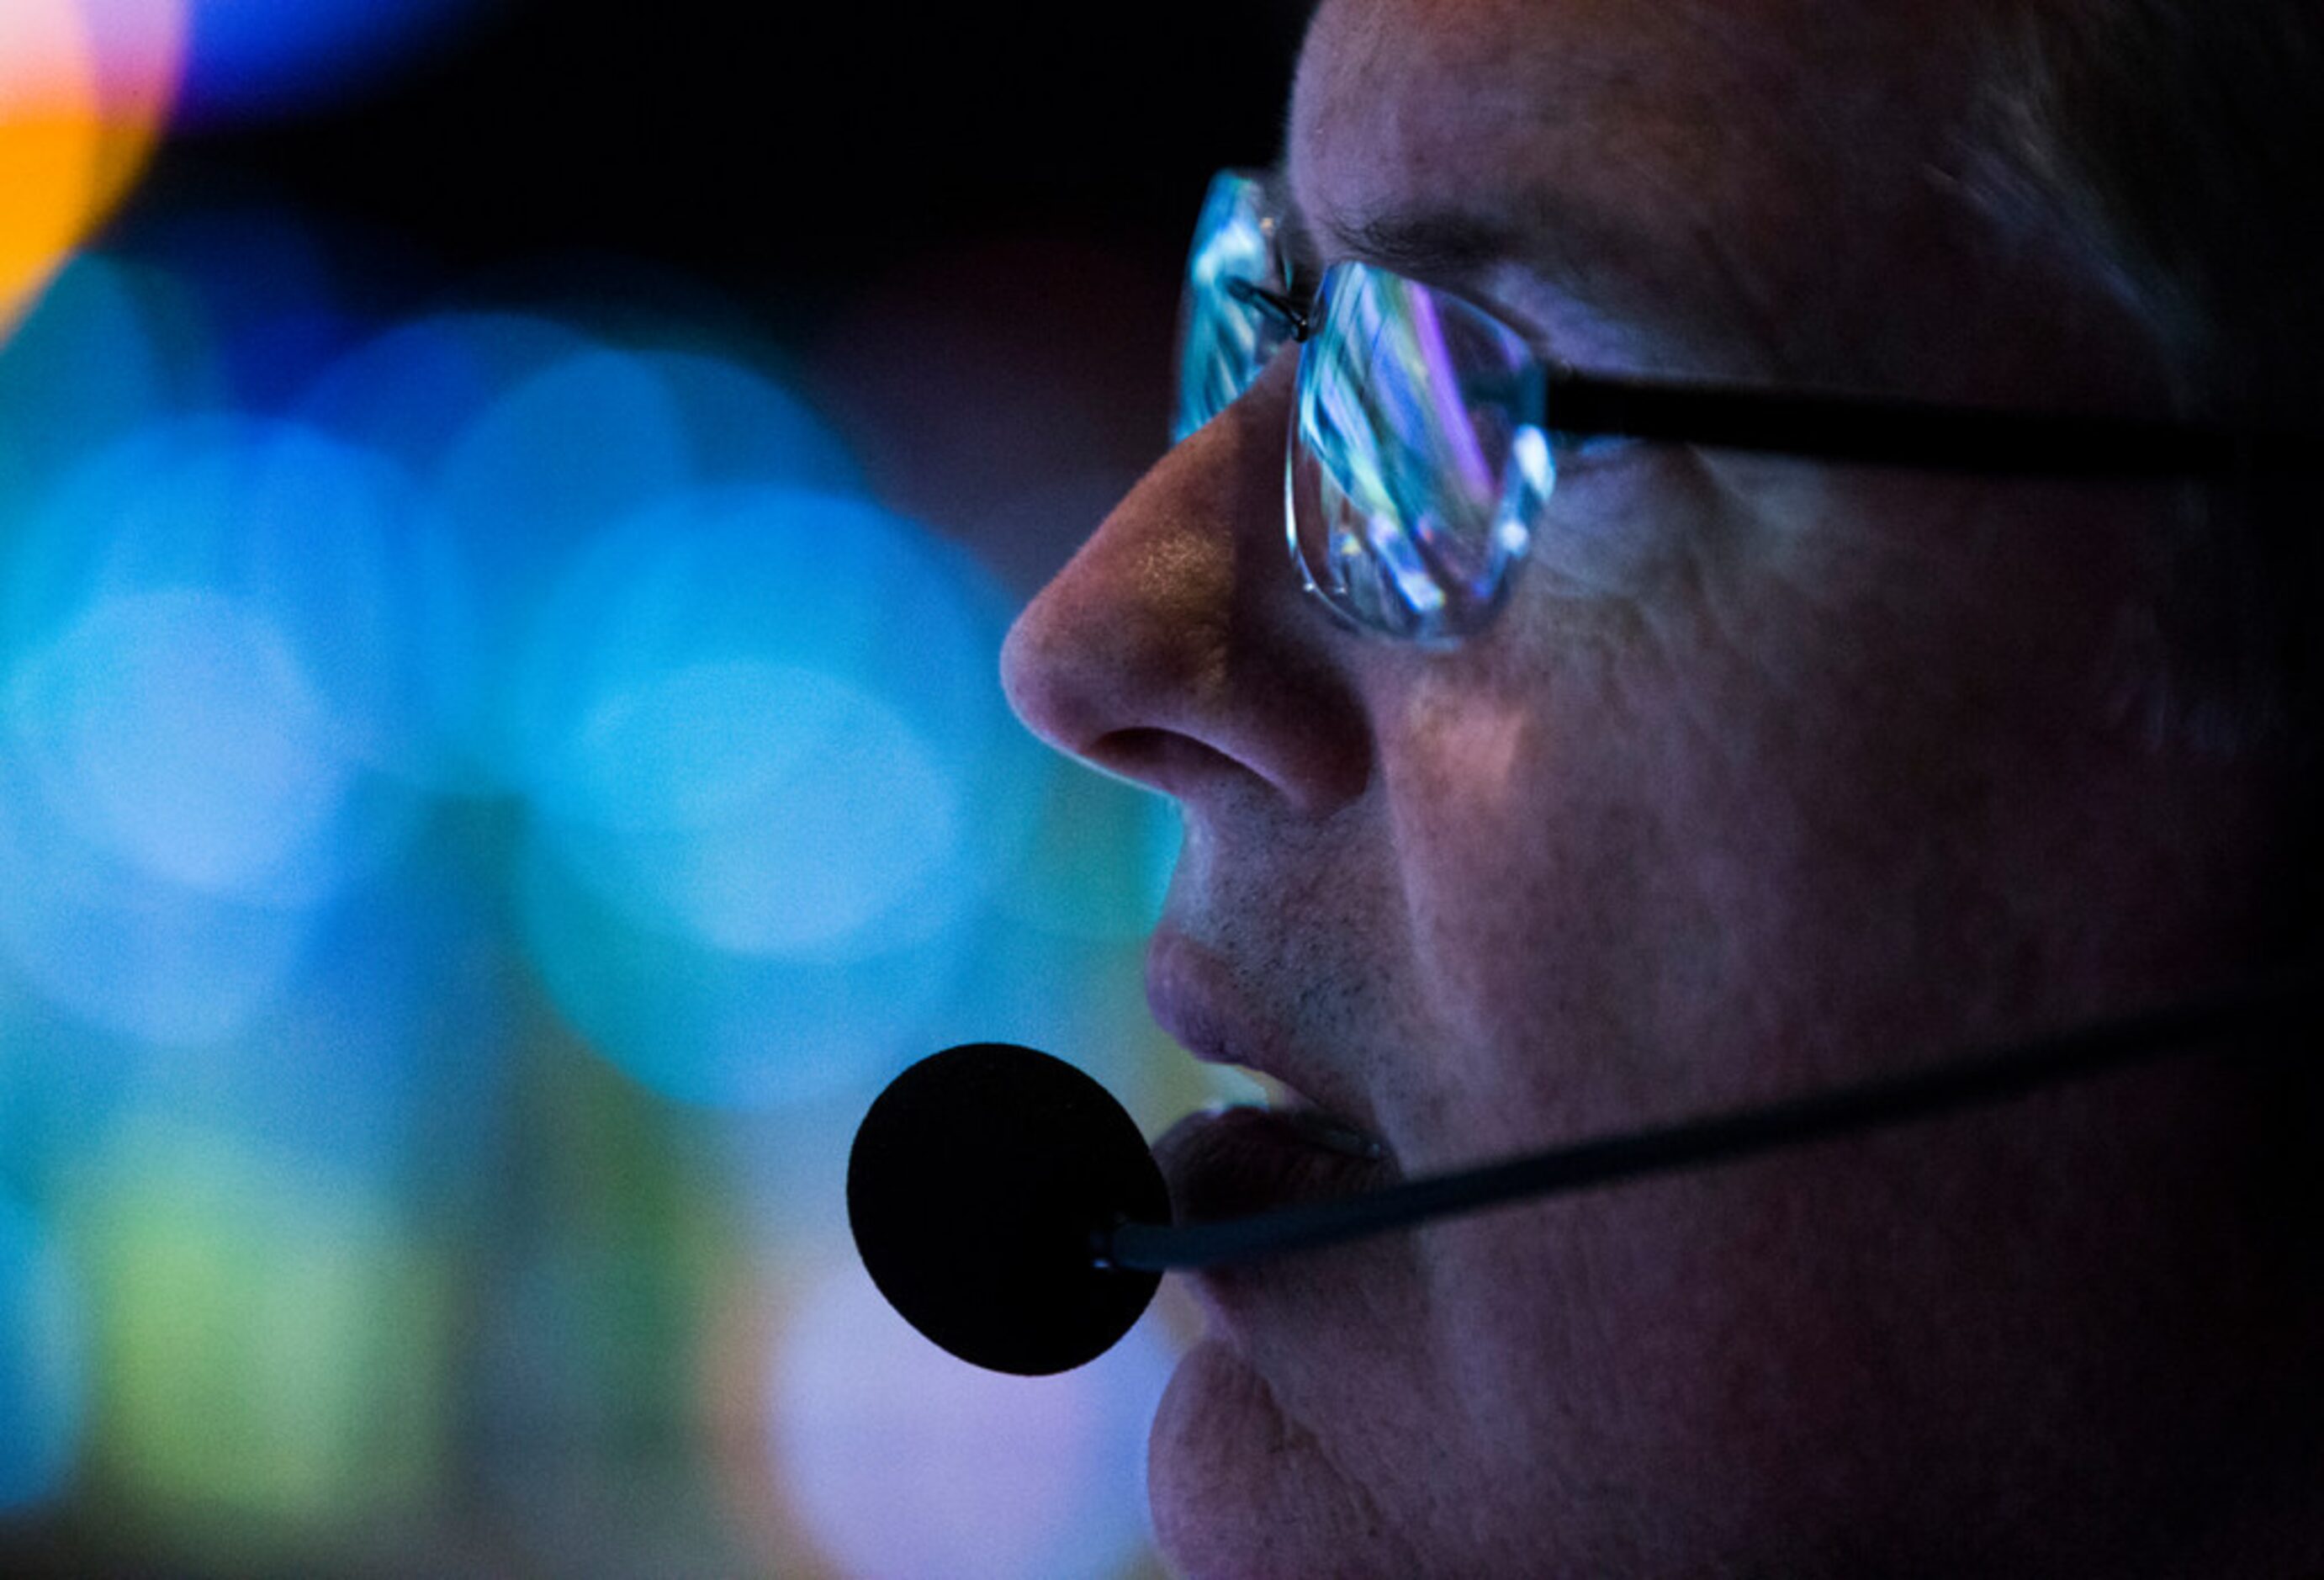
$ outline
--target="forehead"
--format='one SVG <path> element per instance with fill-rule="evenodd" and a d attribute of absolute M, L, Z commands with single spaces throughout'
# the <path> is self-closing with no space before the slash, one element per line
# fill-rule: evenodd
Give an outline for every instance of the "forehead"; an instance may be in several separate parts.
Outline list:
<path fill-rule="evenodd" d="M 1693 121 L 1707 88 L 1683 60 L 1682 31 L 1669 21 L 1674 8 L 1611 5 L 1593 0 L 1326 0 L 1317 10 L 1302 54 L 1293 102 L 1291 162 L 1305 196 L 1329 210 L 1360 212 L 1404 201 L 1423 184 L 1451 199 L 1480 189 L 1499 198 L 1512 188 L 1496 178 L 1514 164 L 1531 176 L 1558 171 L 1592 142 L 1617 156 L 1635 150 L 1638 136 L 1652 132 L 1658 140 Z"/>
<path fill-rule="evenodd" d="M 1286 164 L 1293 195 L 1324 249 L 1399 265 L 1396 243 L 1415 233 L 1457 239 L 1470 254 L 1521 263 L 1554 283 L 1573 306 L 1695 342 L 1704 361 L 1766 364 L 1803 353 L 1818 319 L 1840 316 L 1849 285 L 1839 266 L 1868 273 L 1877 254 L 1933 224 L 1953 223 L 1943 180 L 1961 55 L 1893 20 L 1896 7 L 1818 0 L 1324 0 L 1309 32 L 1294 93 Z"/>

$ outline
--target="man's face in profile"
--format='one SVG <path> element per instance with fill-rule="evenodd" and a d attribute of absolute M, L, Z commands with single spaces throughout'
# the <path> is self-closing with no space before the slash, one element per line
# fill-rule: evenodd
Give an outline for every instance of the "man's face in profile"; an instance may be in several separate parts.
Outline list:
<path fill-rule="evenodd" d="M 1405 1174 L 1813 1089 L 2170 997 L 2229 971 L 2248 940 L 2262 812 L 2231 770 L 2139 730 L 2164 489 L 1935 476 L 1617 442 L 1572 460 L 1512 600 L 1487 635 L 1447 652 L 1401 648 L 1335 627 L 1305 598 L 1281 546 L 1289 352 L 1244 396 L 1159 464 L 1023 617 L 1008 658 L 1017 706 L 1053 742 L 1178 799 L 1187 838 L 1152 958 L 1157 1013 L 1199 1053 L 1259 1067 L 1384 1146 Z M 2164 1072 L 1886 1135 L 1442 1225 L 1204 1280 L 1210 1332 L 1184 1363 L 1155 1428 L 1151 1483 L 1165 1546 L 1197 1574 L 2000 1573 L 2091 1526 L 2085 1506 L 2153 1496 L 2160 1461 L 2144 1424 L 2181 1344 L 2216 1317 L 2179 1272 L 2233 1204 L 2214 1077 Z M 1821 386 L 2015 408 L 2153 410 L 2162 390 L 2140 330 L 2053 236 L 2000 234 L 1967 195 L 1975 75 L 1967 32 L 1914 22 L 1910 8 L 1768 0 L 1697 5 L 1572 0 L 1342 0 L 1319 11 L 1295 90 L 1282 181 L 1321 262 L 1370 260 L 1487 303 L 1549 354 L 1590 371 Z M 1181 1197 L 1215 1186 L 1182 1160 Z M 2189 1407 L 2178 1432 L 2226 1428 Z"/>

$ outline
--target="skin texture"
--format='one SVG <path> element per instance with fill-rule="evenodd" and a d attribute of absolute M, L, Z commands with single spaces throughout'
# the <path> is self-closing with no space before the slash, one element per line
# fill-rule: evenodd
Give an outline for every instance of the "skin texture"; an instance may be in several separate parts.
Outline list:
<path fill-rule="evenodd" d="M 1487 638 L 1426 654 L 1342 632 L 1305 599 L 1281 546 L 1289 359 L 1157 466 L 1020 619 L 1004 660 L 1013 703 L 1053 744 L 1178 799 L 1187 837 L 1155 950 L 1156 975 L 1205 1005 L 1225 1047 L 1382 1137 L 1407 1173 L 1855 1079 L 2231 980 L 2268 947 L 2281 797 L 2266 772 L 2143 731 L 2171 489 L 1944 478 L 1625 445 L 1562 475 L 1551 528 Z M 1211 1318 L 1155 1423 L 1151 1492 L 1165 1547 L 1195 1575 L 2261 1574 L 2315 1565 L 2317 1251 L 2310 1225 L 2271 1206 L 2314 1132 L 2315 1099 L 2280 1069 L 2192 1060 L 1894 1133 L 1447 1224 L 1204 1284 Z M 1486 300 L 1571 363 L 1608 371 L 1751 378 L 2030 407 L 2156 408 L 2164 381 L 2135 323 L 2041 236 L 1997 234 L 1962 196 L 1959 131 L 1972 97 L 1965 51 L 1903 8 L 1780 0 L 1647 6 L 1598 0 L 1349 0 L 1318 12 L 1293 93 L 1286 171 L 1319 252 L 1402 267 Z M 1416 249 L 1417 219 L 1458 246 Z"/>

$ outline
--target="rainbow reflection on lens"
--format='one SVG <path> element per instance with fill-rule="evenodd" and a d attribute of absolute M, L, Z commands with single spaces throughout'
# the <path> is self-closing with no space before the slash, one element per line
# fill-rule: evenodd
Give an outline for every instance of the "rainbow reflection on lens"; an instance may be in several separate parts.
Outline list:
<path fill-rule="evenodd" d="M 1171 441 L 1181 442 L 1240 396 L 1292 334 L 1287 319 L 1247 294 L 1246 287 L 1280 293 L 1291 286 L 1290 259 L 1281 246 L 1277 221 L 1260 180 L 1240 172 L 1222 171 L 1213 178 L 1198 220 L 1179 310 L 1177 401 Z"/>
<path fill-rule="evenodd" d="M 1326 271 L 1318 297 L 1319 327 L 1303 348 L 1286 481 L 1291 551 L 1310 588 L 1351 625 L 1379 634 L 1425 642 L 1454 642 L 1483 627 L 1499 605 L 1545 507 L 1555 474 L 1540 424 L 1546 371 L 1525 341 L 1510 328 L 1459 298 L 1370 265 L 1344 262 Z"/>

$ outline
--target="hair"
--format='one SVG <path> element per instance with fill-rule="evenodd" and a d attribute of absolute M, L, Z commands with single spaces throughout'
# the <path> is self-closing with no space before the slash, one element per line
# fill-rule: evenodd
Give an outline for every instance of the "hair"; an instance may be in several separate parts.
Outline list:
<path fill-rule="evenodd" d="M 2190 406 L 2225 420 L 2282 423 L 2316 418 L 2324 391 L 2324 10 L 2312 0 L 2012 0 L 1989 33 L 1981 150 L 2016 186 L 2002 199 L 2039 202 L 2105 265 L 2110 282 L 2154 327 Z"/>
<path fill-rule="evenodd" d="M 1978 199 L 2006 225 L 2036 225 L 2060 237 L 2151 331 L 2182 414 L 2231 424 L 2324 430 L 2324 5 L 2314 0 L 2006 0 L 1989 14 L 1981 96 L 1969 132 Z M 2153 733 L 2223 751 L 2273 750 L 2294 758 L 2310 785 L 2324 720 L 2324 479 L 2267 478 L 2189 490 L 2186 529 L 2167 552 L 2173 593 L 2157 620 L 2163 662 L 2141 707 Z"/>

